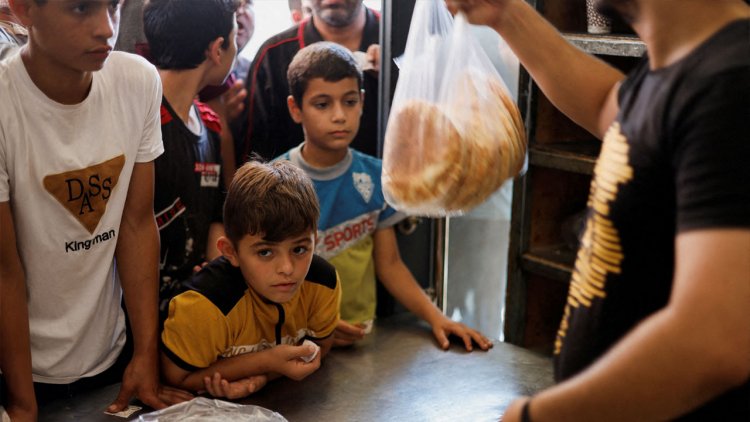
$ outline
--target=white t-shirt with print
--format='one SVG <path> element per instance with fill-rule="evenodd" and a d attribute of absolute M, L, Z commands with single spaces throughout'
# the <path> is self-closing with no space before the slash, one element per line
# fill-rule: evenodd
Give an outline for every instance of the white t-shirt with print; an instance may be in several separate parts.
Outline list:
<path fill-rule="evenodd" d="M 14 55 L 0 65 L 0 202 L 10 201 L 19 252 L 25 273 L 28 292 L 33 377 L 35 381 L 49 383 L 68 383 L 103 372 L 114 363 L 125 342 L 125 319 L 120 305 L 122 294 L 114 257 L 127 192 L 135 163 L 150 162 L 163 152 L 159 112 L 162 94 L 159 76 L 154 67 L 140 57 L 120 52 L 113 52 L 102 70 L 94 73 L 91 90 L 84 101 L 75 105 L 62 105 L 50 99 L 32 82 L 19 55 Z"/>

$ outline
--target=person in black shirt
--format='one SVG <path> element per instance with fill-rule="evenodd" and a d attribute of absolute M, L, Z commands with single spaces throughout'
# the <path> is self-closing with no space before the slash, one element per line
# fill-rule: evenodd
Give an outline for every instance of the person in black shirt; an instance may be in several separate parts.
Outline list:
<path fill-rule="evenodd" d="M 180 283 L 190 277 L 195 267 L 220 255 L 215 243 L 223 235 L 222 212 L 225 188 L 221 171 L 220 136 L 221 128 L 218 117 L 211 109 L 193 99 L 204 86 L 222 84 L 231 70 L 237 51 L 236 41 L 237 27 L 235 20 L 236 0 L 215 0 L 195 2 L 179 2 L 164 0 L 152 0 L 144 7 L 144 30 L 149 44 L 152 60 L 159 70 L 164 94 L 161 110 L 162 133 L 165 151 L 155 162 L 155 191 L 154 208 L 161 241 L 160 266 L 160 312 L 164 313 L 166 304 Z"/>
<path fill-rule="evenodd" d="M 619 13 L 645 42 L 648 54 L 628 77 L 570 45 L 523 0 L 447 0 L 452 10 L 464 10 L 472 23 L 489 25 L 505 38 L 548 98 L 573 120 L 604 141 L 590 189 L 588 216 L 570 285 L 568 299 L 555 346 L 555 369 L 558 385 L 531 398 L 521 398 L 511 404 L 502 420 L 564 421 L 671 420 L 750 421 L 750 251 L 750 127 L 750 9 L 744 0 L 599 0 L 604 13 Z"/>

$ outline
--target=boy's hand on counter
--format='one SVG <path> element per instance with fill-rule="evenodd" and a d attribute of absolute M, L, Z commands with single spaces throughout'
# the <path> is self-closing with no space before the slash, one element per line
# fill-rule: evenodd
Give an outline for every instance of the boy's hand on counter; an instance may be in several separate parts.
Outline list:
<path fill-rule="evenodd" d="M 263 374 L 259 375 L 251 376 L 230 382 L 222 378 L 218 371 L 211 377 L 205 377 L 204 382 L 206 390 L 212 397 L 226 398 L 231 400 L 243 398 L 258 391 L 265 386 L 268 381 L 268 376 Z"/>
<path fill-rule="evenodd" d="M 303 345 L 299 346 L 285 345 L 280 345 L 268 350 L 273 355 L 276 360 L 274 372 L 281 374 L 291 379 L 299 381 L 316 371 L 320 367 L 321 361 L 321 353 L 317 354 L 314 359 L 309 362 L 305 362 L 302 358 L 310 356 L 315 350 L 314 346 Z"/>
<path fill-rule="evenodd" d="M 453 336 L 459 339 L 464 344 L 466 351 L 472 351 L 475 344 L 482 350 L 486 351 L 493 347 L 492 341 L 487 338 L 478 331 L 468 327 L 464 324 L 453 321 L 441 314 L 438 319 L 431 323 L 433 334 L 442 349 L 447 350 L 450 345 L 449 336 Z"/>
<path fill-rule="evenodd" d="M 194 398 L 194 395 L 188 391 L 173 387 L 162 384 L 160 384 L 158 388 L 158 398 L 169 406 L 191 400 Z"/>
<path fill-rule="evenodd" d="M 363 339 L 366 333 L 366 327 L 362 324 L 352 324 L 340 319 L 339 318 L 338 324 L 334 332 L 334 340 L 333 347 L 344 347 L 353 345 L 355 342 Z"/>
<path fill-rule="evenodd" d="M 134 396 L 148 406 L 158 410 L 168 406 L 192 399 L 193 395 L 186 391 L 161 385 L 158 381 L 158 373 L 156 362 L 151 362 L 151 359 L 145 359 L 134 356 L 125 371 L 119 393 L 115 401 L 107 408 L 108 412 L 115 413 L 124 410 Z"/>

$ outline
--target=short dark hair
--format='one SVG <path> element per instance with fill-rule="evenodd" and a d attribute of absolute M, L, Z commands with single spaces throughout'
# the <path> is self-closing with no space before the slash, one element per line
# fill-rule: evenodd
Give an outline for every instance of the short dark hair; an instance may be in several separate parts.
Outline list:
<path fill-rule="evenodd" d="M 230 40 L 230 34 L 235 24 L 234 14 L 238 7 L 238 0 L 148 0 L 143 10 L 144 32 L 148 41 L 153 63 L 159 68 L 180 70 L 197 68 L 206 58 L 205 52 L 211 42 L 220 37 L 225 38 L 221 48 L 228 49 Z"/>
<path fill-rule="evenodd" d="M 359 88 L 363 89 L 363 77 L 362 72 L 355 58 L 349 50 L 338 44 L 324 41 L 311 44 L 297 52 L 287 70 L 287 76 L 290 92 L 298 107 L 302 108 L 302 99 L 311 79 L 321 78 L 328 82 L 337 82 L 346 78 L 353 78 L 357 80 Z"/>
<path fill-rule="evenodd" d="M 278 242 L 311 231 L 315 233 L 320 212 L 318 199 L 312 181 L 302 170 L 285 160 L 280 160 L 269 163 L 257 161 L 249 161 L 237 170 L 229 187 L 224 206 L 224 223 L 226 235 L 235 246 L 246 235 L 261 235 L 265 241 Z"/>

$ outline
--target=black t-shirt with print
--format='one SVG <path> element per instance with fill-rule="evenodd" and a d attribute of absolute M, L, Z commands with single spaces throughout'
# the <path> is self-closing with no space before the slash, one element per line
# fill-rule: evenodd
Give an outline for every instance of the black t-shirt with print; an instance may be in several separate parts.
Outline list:
<path fill-rule="evenodd" d="M 667 304 L 672 287 L 675 258 L 675 236 L 679 233 L 700 229 L 750 227 L 750 19 L 729 24 L 680 62 L 665 68 L 650 72 L 648 59 L 644 59 L 622 86 L 619 95 L 620 112 L 605 137 L 592 182 L 588 205 L 588 216 L 571 281 L 568 299 L 555 347 L 557 380 L 569 378 L 588 366 L 641 321 Z M 750 382 L 686 416 L 685 420 L 750 420 Z"/>
<path fill-rule="evenodd" d="M 165 152 L 155 160 L 155 189 L 154 208 L 161 241 L 160 254 L 160 274 L 162 297 L 168 297 L 175 282 L 183 281 L 191 276 L 193 267 L 205 262 L 209 224 L 222 221 L 222 212 L 225 190 L 221 175 L 220 142 L 220 128 L 217 117 L 205 104 L 197 103 L 193 106 L 200 117 L 201 135 L 191 132 L 176 114 L 165 98 L 161 107 L 162 134 Z"/>

